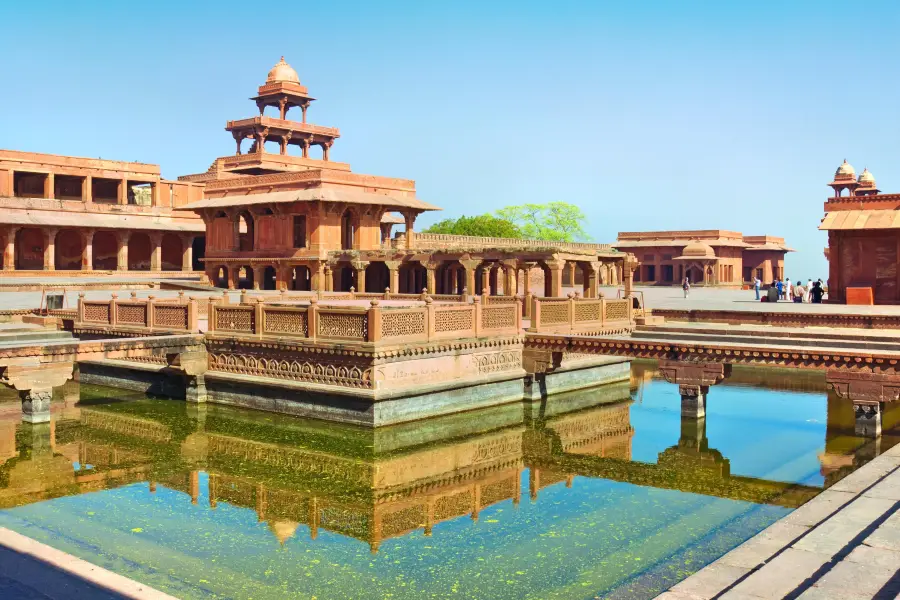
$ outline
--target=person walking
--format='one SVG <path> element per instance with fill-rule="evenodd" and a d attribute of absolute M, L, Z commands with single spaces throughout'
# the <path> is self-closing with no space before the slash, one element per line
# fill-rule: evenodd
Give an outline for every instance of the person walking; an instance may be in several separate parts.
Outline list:
<path fill-rule="evenodd" d="M 821 303 L 824 294 L 824 290 L 821 285 L 819 280 L 813 283 L 813 287 L 811 291 L 812 303 Z"/>
<path fill-rule="evenodd" d="M 690 282 L 688 277 L 685 277 L 683 281 L 683 286 L 682 284 L 684 294 L 684 298 L 688 298 L 689 297 L 690 289 Z"/>
<path fill-rule="evenodd" d="M 791 281 L 788 277 L 785 281 L 784 294 L 784 299 L 791 301 L 792 299 L 792 286 Z"/>
<path fill-rule="evenodd" d="M 760 292 L 761 282 L 759 278 L 760 277 L 755 277 L 754 283 L 755 295 L 757 301 L 761 300 L 760 299 Z"/>
<path fill-rule="evenodd" d="M 810 304 L 811 300 L 811 294 L 813 283 L 811 278 L 808 278 L 806 289 L 805 302 Z"/>

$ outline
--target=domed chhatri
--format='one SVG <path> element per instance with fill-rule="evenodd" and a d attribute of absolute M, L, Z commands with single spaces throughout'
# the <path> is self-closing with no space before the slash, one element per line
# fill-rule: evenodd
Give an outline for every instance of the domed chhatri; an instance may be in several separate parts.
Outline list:
<path fill-rule="evenodd" d="M 839 166 L 835 173 L 836 180 L 838 178 L 855 177 L 855 171 L 853 167 L 844 159 L 843 163 Z"/>
<path fill-rule="evenodd" d="M 864 167 L 864 171 L 859 175 L 858 182 L 859 184 L 869 186 L 875 186 L 875 176 Z"/>
<path fill-rule="evenodd" d="M 716 256 L 715 252 L 711 246 L 698 240 L 695 240 L 685 246 L 682 252 L 682 256 L 694 258 L 715 258 Z"/>
<path fill-rule="evenodd" d="M 282 83 L 287 82 L 299 84 L 300 82 L 297 72 L 287 63 L 285 61 L 283 55 L 280 60 L 268 73 L 266 83 Z"/>

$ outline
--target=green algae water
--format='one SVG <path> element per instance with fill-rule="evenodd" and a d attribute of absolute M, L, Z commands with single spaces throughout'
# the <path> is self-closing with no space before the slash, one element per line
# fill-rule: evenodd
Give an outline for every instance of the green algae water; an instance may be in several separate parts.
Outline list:
<path fill-rule="evenodd" d="M 557 397 L 529 407 L 518 404 L 372 431 L 263 413 L 134 396 L 128 392 L 85 386 L 69 388 L 55 407 L 53 424 L 22 425 L 12 409 L 0 425 L 0 525 L 181 598 L 536 598 L 652 598 L 785 515 L 892 444 L 888 434 L 878 443 L 853 436 L 853 405 L 826 393 L 823 375 L 736 368 L 728 380 L 710 389 L 706 419 L 682 420 L 678 387 L 658 378 L 654 363 L 635 364 L 629 382 Z"/>

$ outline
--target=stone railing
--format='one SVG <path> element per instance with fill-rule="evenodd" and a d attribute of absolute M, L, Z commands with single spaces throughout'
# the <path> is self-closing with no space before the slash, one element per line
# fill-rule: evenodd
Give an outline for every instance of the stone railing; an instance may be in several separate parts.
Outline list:
<path fill-rule="evenodd" d="M 308 306 L 286 306 L 275 304 L 267 304 L 260 299 L 254 303 L 228 304 L 210 303 L 208 331 L 212 333 L 233 334 L 240 336 L 274 336 L 295 339 L 389 343 L 431 342 L 436 340 L 518 334 L 521 330 L 521 303 L 517 298 L 513 303 L 484 305 L 479 302 L 468 304 L 440 304 L 427 297 L 424 306 L 381 306 L 378 299 L 371 300 L 369 307 L 320 305 L 314 296 Z"/>
<path fill-rule="evenodd" d="M 630 299 L 586 299 L 573 297 L 565 298 L 546 298 L 534 297 L 532 301 L 531 316 L 531 324 L 527 331 L 534 333 L 542 333 L 585 334 L 627 330 L 633 328 L 633 318 Z"/>
<path fill-rule="evenodd" d="M 127 300 L 119 300 L 115 293 L 109 301 L 89 301 L 84 299 L 84 294 L 80 294 L 74 324 L 75 330 L 95 328 L 139 332 L 162 331 L 175 331 L 179 332 L 198 331 L 199 302 L 193 297 L 184 302 L 177 299 L 157 299 L 152 296 L 146 299 L 131 298 Z"/>
<path fill-rule="evenodd" d="M 424 301 L 429 295 L 425 292 L 416 294 L 400 293 L 392 293 L 387 290 L 383 293 L 356 292 L 352 287 L 349 292 L 320 291 L 316 292 L 299 292 L 283 291 L 275 293 L 250 295 L 246 290 L 241 291 L 240 302 L 245 303 L 261 299 L 265 302 L 287 301 L 294 300 L 308 300 L 314 296 L 320 301 L 341 301 L 365 299 L 388 300 L 403 300 Z M 429 296 L 436 302 L 467 302 L 469 297 L 465 294 L 434 294 Z M 512 302 L 515 298 L 511 296 L 495 296 L 494 298 L 504 298 L 503 302 Z"/>
<path fill-rule="evenodd" d="M 525 239 L 471 236 L 444 234 L 421 233 L 415 232 L 414 247 L 420 249 L 438 248 L 443 249 L 488 247 L 493 248 L 511 247 L 516 248 L 550 248 L 583 252 L 614 252 L 612 245 L 606 244 Z M 402 237 L 394 238 L 394 244 L 397 246 Z"/>

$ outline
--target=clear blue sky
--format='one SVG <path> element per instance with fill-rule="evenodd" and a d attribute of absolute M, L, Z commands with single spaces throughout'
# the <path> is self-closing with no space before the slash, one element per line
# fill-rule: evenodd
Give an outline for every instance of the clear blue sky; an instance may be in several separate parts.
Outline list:
<path fill-rule="evenodd" d="M 206 170 L 214 158 L 234 152 L 224 121 L 256 113 L 250 97 L 282 53 L 318 100 L 309 111 L 310 122 L 342 128 L 332 159 L 350 162 L 356 172 L 416 179 L 420 198 L 446 208 L 444 212 L 420 218 L 423 226 L 444 215 L 474 214 L 513 204 L 562 200 L 580 205 L 587 215 L 586 229 L 595 241 L 612 241 L 619 230 L 719 228 L 784 236 L 798 252 L 788 258 L 787 276 L 825 276 L 824 235 L 817 230 L 832 173 L 845 156 L 859 171 L 867 165 L 884 191 L 900 191 L 897 119 L 900 2 L 827 1 L 665 2 L 480 1 L 178 2 L 7 1 L 0 3 L 1 148 L 160 163 L 165 177 Z"/>

